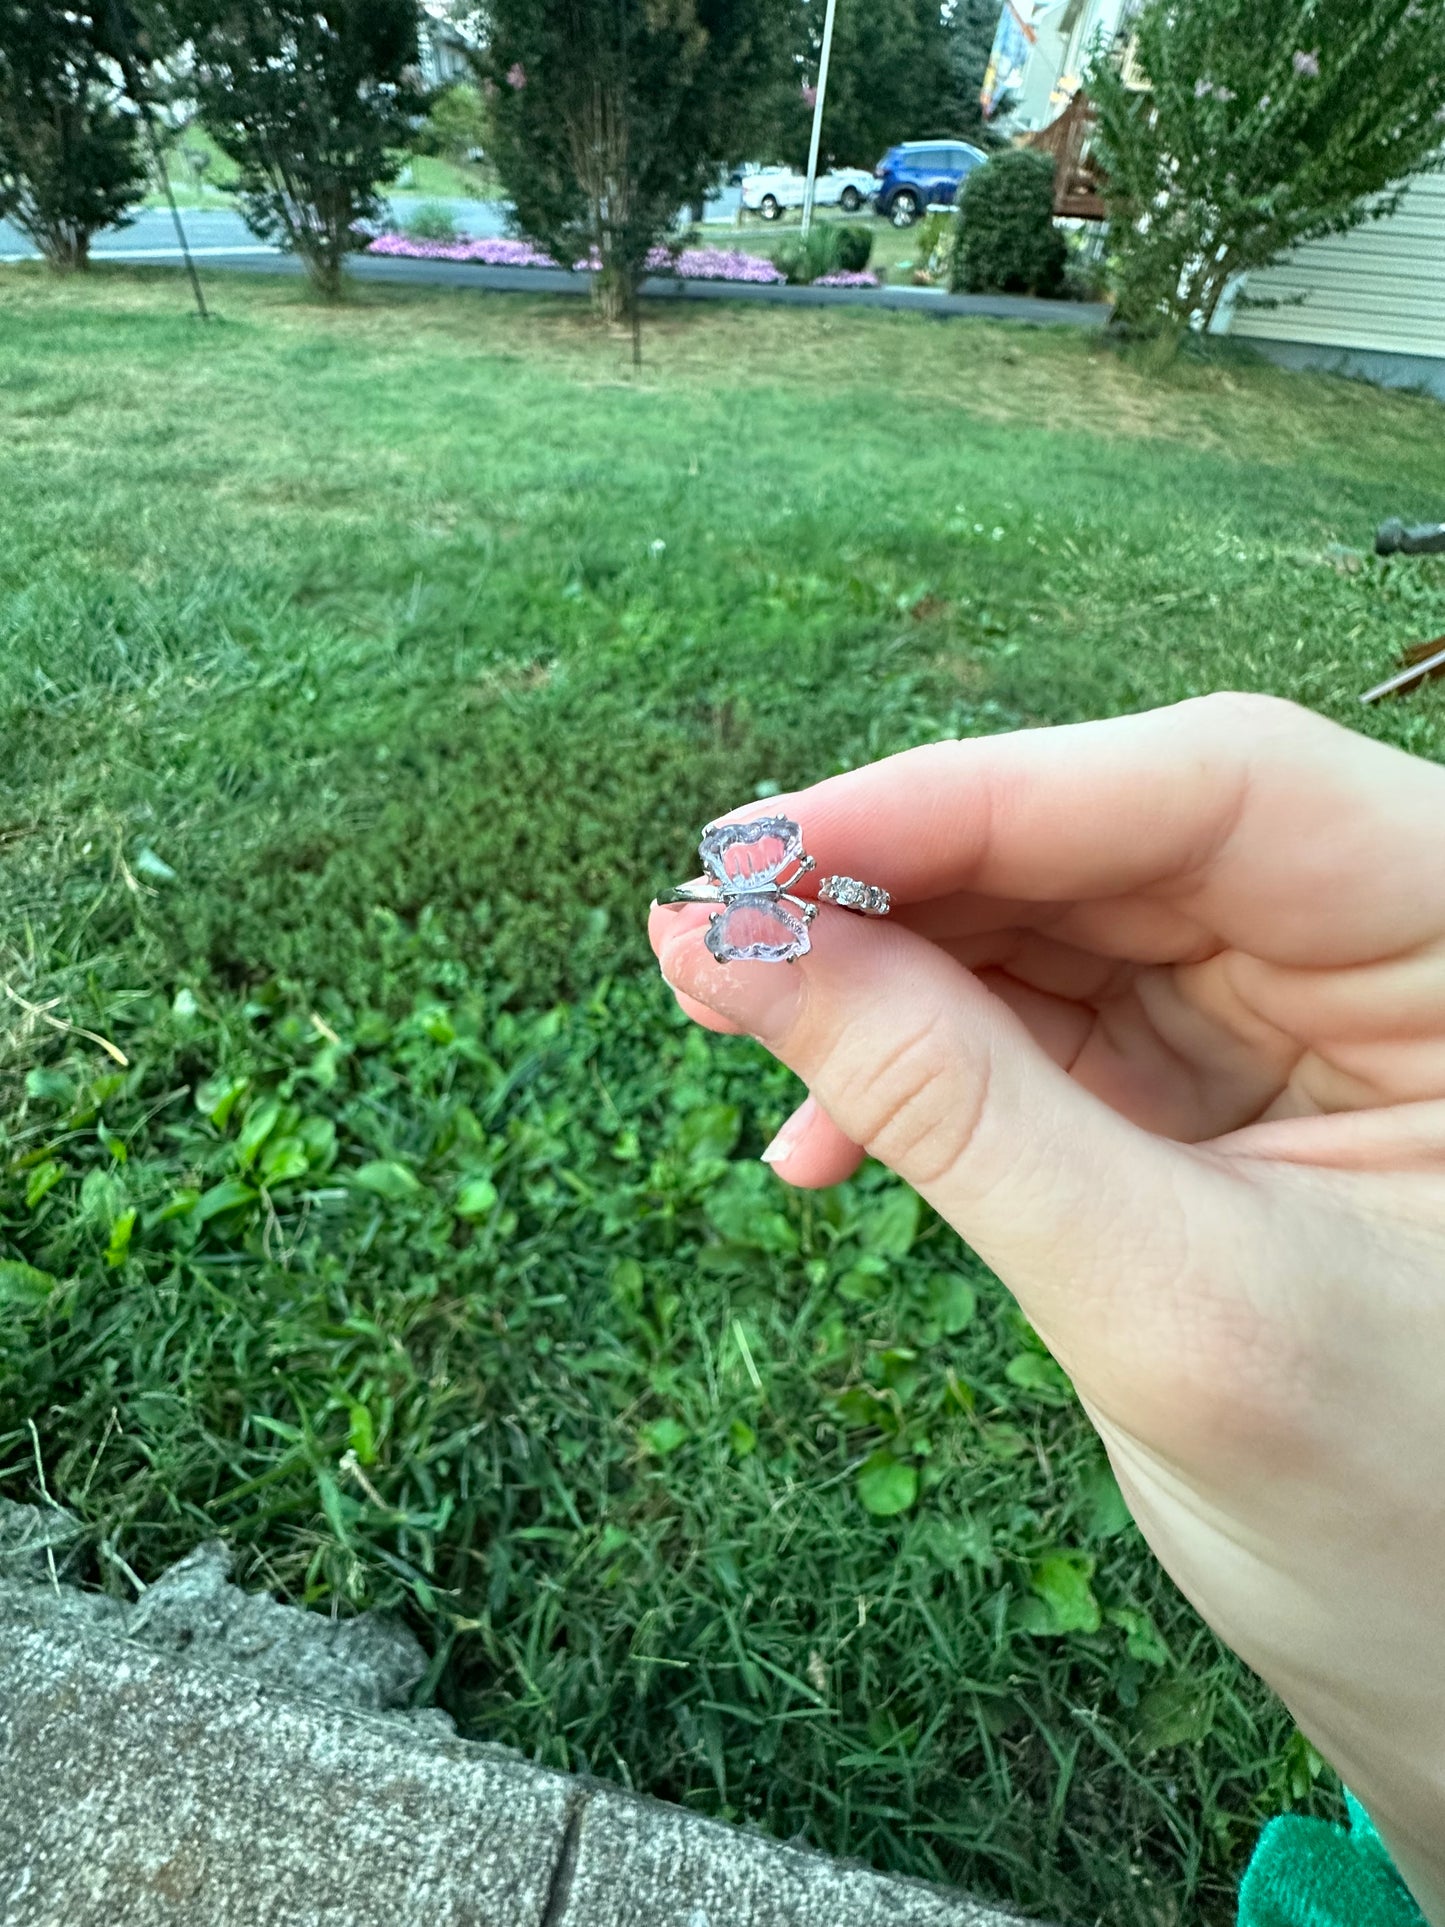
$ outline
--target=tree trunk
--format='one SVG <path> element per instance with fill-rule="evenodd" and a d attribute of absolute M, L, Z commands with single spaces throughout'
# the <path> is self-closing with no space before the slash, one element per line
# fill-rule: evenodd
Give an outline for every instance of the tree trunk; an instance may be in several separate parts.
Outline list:
<path fill-rule="evenodd" d="M 311 284 L 320 298 L 328 303 L 338 301 L 344 292 L 344 252 L 335 233 L 324 231 L 314 235 L 300 251 Z"/>
<path fill-rule="evenodd" d="M 64 223 L 58 223 L 36 231 L 32 229 L 32 237 L 50 268 L 59 275 L 85 271 L 89 264 L 90 232 Z"/>
<path fill-rule="evenodd" d="M 317 250 L 304 253 L 303 260 L 308 279 L 314 291 L 324 302 L 335 302 L 340 298 L 343 287 L 343 278 L 340 263 L 326 250 Z"/>
<path fill-rule="evenodd" d="M 631 324 L 637 305 L 637 295 L 629 274 L 615 261 L 605 261 L 594 280 L 594 297 L 600 316 L 609 325 Z"/>

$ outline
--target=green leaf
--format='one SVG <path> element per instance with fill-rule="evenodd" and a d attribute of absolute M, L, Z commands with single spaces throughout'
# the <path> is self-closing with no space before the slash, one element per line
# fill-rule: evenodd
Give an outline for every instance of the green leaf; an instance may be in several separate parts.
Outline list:
<path fill-rule="evenodd" d="M 688 1429 L 674 1417 L 663 1417 L 641 1428 L 640 1436 L 645 1445 L 658 1456 L 667 1456 L 681 1447 L 689 1437 Z"/>
<path fill-rule="evenodd" d="M 874 1453 L 860 1469 L 857 1482 L 858 1495 L 867 1511 L 876 1517 L 891 1517 L 909 1510 L 916 1502 L 918 1490 L 918 1476 L 916 1468 L 897 1459 L 888 1450 Z"/>
<path fill-rule="evenodd" d="M 398 1162 L 387 1160 L 374 1160 L 365 1164 L 351 1174 L 352 1182 L 358 1187 L 392 1202 L 401 1202 L 417 1194 L 423 1188 L 414 1173 Z"/>
<path fill-rule="evenodd" d="M 350 1405 L 349 1444 L 358 1461 L 364 1466 L 374 1464 L 376 1456 L 375 1432 L 370 1409 L 363 1403 L 353 1400 Z"/>
<path fill-rule="evenodd" d="M 302 1120 L 298 1128 L 298 1133 L 307 1155 L 309 1167 L 318 1171 L 327 1169 L 334 1159 L 337 1137 L 335 1123 L 328 1118 L 319 1116 L 308 1116 Z"/>
<path fill-rule="evenodd" d="M 201 1193 L 195 1187 L 180 1187 L 150 1221 L 157 1224 L 191 1215 L 200 1201 Z"/>
<path fill-rule="evenodd" d="M 25 1194 L 26 1207 L 33 1210 L 64 1176 L 65 1167 L 56 1159 L 48 1159 L 32 1168 L 28 1176 Z"/>
<path fill-rule="evenodd" d="M 136 1207 L 131 1207 L 120 1214 L 113 1222 L 105 1255 L 105 1262 L 109 1268 L 119 1269 L 126 1261 L 137 1216 Z"/>
<path fill-rule="evenodd" d="M 682 1155 L 696 1162 L 728 1158 L 737 1143 L 741 1125 L 740 1112 L 736 1106 L 723 1104 L 703 1104 L 688 1112 L 677 1128 L 676 1147 Z"/>
<path fill-rule="evenodd" d="M 255 1159 L 260 1149 L 275 1129 L 281 1114 L 281 1104 L 273 1098 L 254 1103 L 248 1111 L 237 1142 L 237 1151 L 243 1165 L 250 1165 Z"/>
<path fill-rule="evenodd" d="M 348 1504 L 334 1480 L 325 1472 L 318 1472 L 318 1483 L 323 1510 L 337 1540 L 345 1547 L 350 1548 L 352 1542 L 349 1522 L 346 1509 Z"/>
<path fill-rule="evenodd" d="M 71 1078 L 61 1071 L 39 1067 L 34 1067 L 25 1074 L 24 1087 L 28 1097 L 64 1105 L 68 1105 L 73 1095 L 74 1086 Z"/>
<path fill-rule="evenodd" d="M 249 1086 L 249 1079 L 231 1077 L 218 1073 L 197 1086 L 195 1093 L 196 1108 L 218 1129 L 224 1129 L 237 1102 Z"/>
<path fill-rule="evenodd" d="M 14 1260 L 0 1260 L 0 1305 L 22 1308 L 37 1308 L 47 1303 L 58 1282 L 52 1274 L 23 1262 Z"/>
<path fill-rule="evenodd" d="M 124 1207 L 124 1193 L 118 1180 L 107 1171 L 92 1169 L 82 1182 L 80 1198 L 82 1212 L 93 1225 L 109 1227 Z"/>
<path fill-rule="evenodd" d="M 258 1195 L 254 1188 L 238 1180 L 226 1180 L 208 1189 L 195 1205 L 191 1215 L 196 1224 L 203 1224 L 222 1213 L 233 1210 L 253 1202 Z"/>
<path fill-rule="evenodd" d="M 489 1216 L 498 1203 L 498 1191 L 492 1180 L 485 1176 L 477 1176 L 463 1181 L 458 1190 L 456 1209 L 458 1215 L 465 1219 L 475 1221 Z"/>
<path fill-rule="evenodd" d="M 791 1222 L 778 1207 L 776 1182 L 766 1167 L 759 1163 L 735 1164 L 706 1195 L 705 1212 L 710 1222 L 727 1242 L 741 1249 L 787 1255 L 797 1250 L 798 1236 Z"/>
<path fill-rule="evenodd" d="M 306 1149 L 299 1136 L 284 1136 L 272 1140 L 264 1149 L 260 1165 L 262 1179 L 266 1184 L 276 1185 L 302 1177 L 308 1173 L 310 1166 Z"/>
<path fill-rule="evenodd" d="M 881 1427 L 890 1431 L 896 1431 L 898 1422 L 896 1412 L 892 1404 L 872 1387 L 854 1385 L 836 1396 L 835 1404 L 839 1415 L 850 1424 L 859 1427 Z"/>
<path fill-rule="evenodd" d="M 1072 1396 L 1072 1385 L 1067 1376 L 1053 1358 L 1043 1352 L 1025 1351 L 1011 1358 L 1005 1368 L 1005 1377 L 1015 1386 L 1053 1400 Z"/>
<path fill-rule="evenodd" d="M 1030 1441 L 1027 1435 L 1017 1427 L 1004 1423 L 990 1423 L 980 1429 L 980 1440 L 985 1450 L 993 1457 L 1003 1460 L 1015 1459 L 1029 1453 Z"/>
<path fill-rule="evenodd" d="M 917 1235 L 920 1216 L 920 1202 L 916 1194 L 905 1186 L 898 1185 L 889 1189 L 871 1208 L 860 1225 L 859 1238 L 865 1249 L 893 1259 L 900 1259 L 908 1254 Z"/>
<path fill-rule="evenodd" d="M 1106 1622 L 1123 1630 L 1126 1637 L 1126 1649 L 1130 1657 L 1145 1664 L 1161 1667 L 1169 1662 L 1170 1655 L 1149 1615 L 1137 1609 L 1120 1607 L 1108 1609 L 1104 1615 Z"/>
<path fill-rule="evenodd" d="M 930 1310 L 946 1335 L 955 1336 L 968 1327 L 976 1314 L 977 1296 L 973 1283 L 962 1275 L 939 1272 L 932 1274 L 928 1282 Z"/>
<path fill-rule="evenodd" d="M 609 1284 L 611 1295 L 615 1303 L 631 1311 L 638 1311 L 643 1304 L 646 1293 L 646 1281 L 642 1266 L 634 1258 L 621 1258 L 612 1268 Z"/>
<path fill-rule="evenodd" d="M 1165 1681 L 1152 1688 L 1140 1701 L 1138 1735 L 1145 1755 L 1168 1748 L 1185 1745 L 1197 1745 L 1207 1737 L 1213 1726 L 1213 1707 L 1211 1695 L 1194 1682 Z"/>
<path fill-rule="evenodd" d="M 1083 1502 L 1083 1530 L 1085 1538 L 1091 1542 L 1108 1540 L 1127 1530 L 1132 1523 L 1131 1516 L 1111 1467 L 1106 1460 L 1099 1460 L 1087 1469 L 1079 1483 Z"/>
<path fill-rule="evenodd" d="M 1087 1554 L 1056 1551 L 1044 1555 L 1035 1565 L 1030 1575 L 1030 1588 L 1051 1610 L 1054 1633 L 1097 1632 L 1102 1624 L 1102 1612 L 1090 1584 L 1096 1564 Z"/>
<path fill-rule="evenodd" d="M 846 1271 L 837 1281 L 835 1288 L 839 1296 L 849 1303 L 863 1304 L 876 1302 L 885 1294 L 886 1280 L 873 1271 L 857 1266 Z"/>
<path fill-rule="evenodd" d="M 729 1427 L 729 1438 L 732 1450 L 739 1459 L 748 1457 L 755 1451 L 757 1444 L 757 1436 L 755 1430 L 745 1421 L 739 1418 L 733 1420 Z"/>

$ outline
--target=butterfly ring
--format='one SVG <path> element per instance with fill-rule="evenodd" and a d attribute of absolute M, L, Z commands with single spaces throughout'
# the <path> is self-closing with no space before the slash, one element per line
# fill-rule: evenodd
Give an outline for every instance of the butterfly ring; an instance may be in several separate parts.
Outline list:
<path fill-rule="evenodd" d="M 765 816 L 745 822 L 725 822 L 708 827 L 699 846 L 705 878 L 665 892 L 656 900 L 663 905 L 702 903 L 714 906 L 704 943 L 720 964 L 737 961 L 794 962 L 811 949 L 809 929 L 823 902 L 873 917 L 888 915 L 892 902 L 886 889 L 850 878 L 830 876 L 820 880 L 817 903 L 795 895 L 792 886 L 816 867 L 815 860 L 804 853 L 800 825 L 784 816 Z"/>

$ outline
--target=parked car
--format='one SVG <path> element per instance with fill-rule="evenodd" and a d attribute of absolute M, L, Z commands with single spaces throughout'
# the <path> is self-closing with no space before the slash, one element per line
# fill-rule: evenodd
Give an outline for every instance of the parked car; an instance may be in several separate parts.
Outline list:
<path fill-rule="evenodd" d="M 770 221 L 779 219 L 785 210 L 803 205 L 807 176 L 795 170 L 778 168 L 748 175 L 742 182 L 742 206 Z M 874 177 L 865 170 L 843 168 L 818 173 L 815 189 L 815 204 L 821 206 L 839 206 L 848 212 L 856 212 L 871 198 L 875 187 Z"/>
<path fill-rule="evenodd" d="M 951 207 L 964 180 L 974 169 L 986 163 L 988 156 L 978 148 L 962 141 L 908 142 L 892 147 L 875 169 L 877 211 L 900 229 L 913 225 L 930 206 Z"/>

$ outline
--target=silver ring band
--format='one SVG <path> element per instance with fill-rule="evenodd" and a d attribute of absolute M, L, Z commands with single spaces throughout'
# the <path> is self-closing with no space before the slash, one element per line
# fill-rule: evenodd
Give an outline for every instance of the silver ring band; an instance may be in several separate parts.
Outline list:
<path fill-rule="evenodd" d="M 880 886 L 868 884 L 855 879 L 838 876 L 830 876 L 819 880 L 818 901 L 829 903 L 868 917 L 885 917 L 891 910 L 891 894 Z"/>

